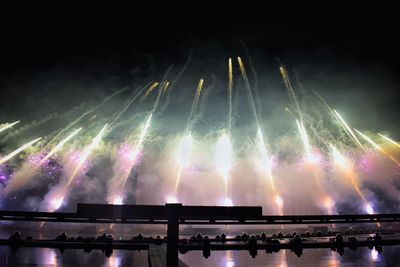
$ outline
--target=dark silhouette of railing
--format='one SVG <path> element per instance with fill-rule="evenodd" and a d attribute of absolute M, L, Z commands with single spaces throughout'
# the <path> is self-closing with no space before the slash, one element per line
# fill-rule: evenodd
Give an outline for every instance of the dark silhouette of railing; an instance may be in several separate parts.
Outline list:
<path fill-rule="evenodd" d="M 266 225 L 289 224 L 328 224 L 351 223 L 373 223 L 396 222 L 400 221 L 400 214 L 370 214 L 332 215 L 300 215 L 266 216 L 262 215 L 262 207 L 245 207 L 197 206 L 184 206 L 180 204 L 152 205 L 120 205 L 98 204 L 82 204 L 78 204 L 76 213 L 50 212 L 8 211 L 0 211 L 0 220 L 23 221 L 58 222 L 85 223 L 109 223 L 132 224 L 167 224 L 167 266 L 178 266 L 178 255 L 179 225 L 184 224 L 201 225 Z"/>

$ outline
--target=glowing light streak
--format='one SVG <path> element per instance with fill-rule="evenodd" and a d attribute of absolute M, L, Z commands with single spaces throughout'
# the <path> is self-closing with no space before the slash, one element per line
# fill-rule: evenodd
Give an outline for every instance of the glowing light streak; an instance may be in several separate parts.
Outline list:
<path fill-rule="evenodd" d="M 22 151 L 29 147 L 33 144 L 40 140 L 42 138 L 40 137 L 25 144 L 19 148 L 7 155 L 0 159 L 0 165 L 3 164 L 18 154 Z"/>

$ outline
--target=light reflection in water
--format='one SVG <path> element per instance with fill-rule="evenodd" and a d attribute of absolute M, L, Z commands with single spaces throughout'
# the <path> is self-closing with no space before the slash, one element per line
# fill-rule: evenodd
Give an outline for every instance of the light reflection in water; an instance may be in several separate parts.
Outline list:
<path fill-rule="evenodd" d="M 341 266 L 339 259 L 338 258 L 337 259 L 338 255 L 335 251 L 331 251 L 331 254 L 328 261 L 328 266 L 331 267 L 336 267 Z"/>
<path fill-rule="evenodd" d="M 233 252 L 229 250 L 227 251 L 226 252 L 226 256 L 225 254 L 226 260 L 226 262 L 225 267 L 234 267 L 235 265 L 234 259 L 232 253 Z"/>
<path fill-rule="evenodd" d="M 283 251 L 279 254 L 280 256 L 280 263 L 278 263 L 277 267 L 287 267 L 286 252 L 286 250 L 281 250 Z"/>
<path fill-rule="evenodd" d="M 374 248 L 373 248 L 370 253 L 370 259 L 375 262 L 378 261 L 380 261 L 380 255 L 378 251 Z"/>
<path fill-rule="evenodd" d="M 57 265 L 57 255 L 55 251 L 51 249 L 52 250 L 46 250 L 47 254 L 47 260 L 46 264 L 49 264 L 51 266 L 57 267 L 58 263 Z"/>
<path fill-rule="evenodd" d="M 107 260 L 104 265 L 104 267 L 117 267 L 121 266 L 121 261 L 122 259 L 120 255 L 118 255 L 118 256 L 114 254 L 110 256 Z"/>

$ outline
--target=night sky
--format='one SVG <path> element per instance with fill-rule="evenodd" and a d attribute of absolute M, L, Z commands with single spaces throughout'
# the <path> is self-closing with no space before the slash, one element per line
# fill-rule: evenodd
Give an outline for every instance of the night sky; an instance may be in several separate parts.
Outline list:
<path fill-rule="evenodd" d="M 365 130 L 390 132 L 395 138 L 399 138 L 400 132 L 396 122 L 400 114 L 399 102 L 400 98 L 398 73 L 400 55 L 395 24 L 384 21 L 361 20 L 341 21 L 338 13 L 337 22 L 320 21 L 320 17 L 308 19 L 308 23 L 289 23 L 279 24 L 277 19 L 264 20 L 258 16 L 238 16 L 233 14 L 209 17 L 205 14 L 198 16 L 171 14 L 160 18 L 157 13 L 145 18 L 140 16 L 141 10 L 132 10 L 132 16 L 116 22 L 112 17 L 102 16 L 104 20 L 86 18 L 83 22 L 74 20 L 73 14 L 69 20 L 59 22 L 56 14 L 42 19 L 35 15 L 23 20 L 15 17 L 2 24 L 2 48 L 0 52 L 0 122 L 19 120 L 26 122 L 54 113 L 63 113 L 84 102 L 98 100 L 117 89 L 134 83 L 138 76 L 158 79 L 170 64 L 181 66 L 185 61 L 191 48 L 198 76 L 215 73 L 220 80 L 225 80 L 226 58 L 240 56 L 246 58 L 242 43 L 248 48 L 259 77 L 267 80 L 259 89 L 267 98 L 271 90 L 284 90 L 283 83 L 276 89 L 279 78 L 277 57 L 290 69 L 296 68 L 305 87 L 310 90 L 316 90 L 327 99 L 328 103 L 342 112 L 354 127 Z"/>

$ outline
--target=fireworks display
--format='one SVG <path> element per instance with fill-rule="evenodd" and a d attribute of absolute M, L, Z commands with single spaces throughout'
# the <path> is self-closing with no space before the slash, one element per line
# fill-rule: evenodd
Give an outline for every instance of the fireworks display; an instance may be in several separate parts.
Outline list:
<path fill-rule="evenodd" d="M 315 91 L 309 93 L 305 90 L 297 92 L 297 83 L 291 82 L 290 73 L 280 62 L 277 71 L 281 74 L 282 86 L 287 92 L 289 103 L 282 103 L 282 112 L 289 116 L 293 123 L 283 135 L 273 138 L 270 134 L 274 125 L 263 118 L 256 89 L 246 71 L 246 61 L 237 56 L 237 63 L 228 58 L 226 68 L 227 80 L 221 83 L 201 78 L 191 88 L 179 89 L 179 81 L 190 60 L 185 65 L 175 79 L 167 79 L 171 69 L 167 70 L 163 78 L 138 87 L 117 109 L 110 112 L 107 105 L 130 88 L 123 88 L 106 97 L 98 104 L 72 118 L 67 126 L 45 134 L 38 138 L 14 148 L 7 144 L 2 147 L 0 159 L 0 196 L 4 205 L 13 205 L 13 201 L 34 209 L 55 211 L 82 200 L 90 202 L 105 202 L 113 204 L 162 204 L 166 202 L 181 202 L 185 204 L 210 205 L 262 205 L 266 214 L 295 214 L 320 213 L 333 214 L 350 211 L 370 214 L 379 212 L 394 211 L 387 202 L 400 200 L 397 177 L 400 164 L 398 160 L 400 144 L 386 135 L 365 133 L 355 129 Z M 222 123 L 214 123 L 208 132 L 199 129 L 204 121 L 211 125 L 214 121 L 206 119 L 215 109 L 206 102 L 216 91 L 224 95 L 224 110 Z M 166 109 L 170 103 L 170 98 L 175 98 L 191 108 L 181 110 L 183 118 L 171 126 Z M 0 134 L 17 128 L 17 122 L 0 125 Z M 314 113 L 306 106 L 313 106 L 324 123 L 313 119 Z M 238 105 L 238 96 L 241 92 L 248 97 Z M 45 127 L 40 124 L 26 128 L 25 132 L 34 127 Z M 15 198 L 17 193 L 24 192 L 24 197 Z M 3 140 L 18 134 L 13 132 Z M 387 196 L 382 197 L 381 191 L 388 192 Z M 239 123 L 242 115 L 246 123 Z M 188 101 L 184 96 L 194 97 Z"/>

